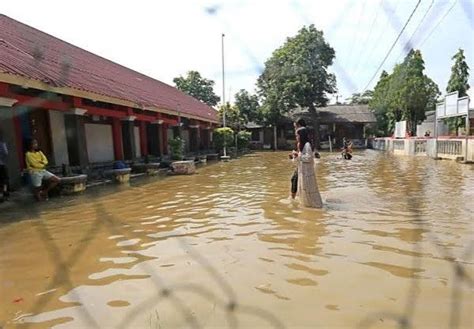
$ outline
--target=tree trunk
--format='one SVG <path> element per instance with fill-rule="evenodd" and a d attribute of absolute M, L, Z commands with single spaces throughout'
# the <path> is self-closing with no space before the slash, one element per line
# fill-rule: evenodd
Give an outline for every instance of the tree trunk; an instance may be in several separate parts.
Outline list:
<path fill-rule="evenodd" d="M 313 136 L 313 146 L 314 150 L 318 150 L 320 149 L 320 145 L 319 120 L 317 111 L 313 104 L 308 107 L 309 113 L 310 113 L 314 131 Z"/>

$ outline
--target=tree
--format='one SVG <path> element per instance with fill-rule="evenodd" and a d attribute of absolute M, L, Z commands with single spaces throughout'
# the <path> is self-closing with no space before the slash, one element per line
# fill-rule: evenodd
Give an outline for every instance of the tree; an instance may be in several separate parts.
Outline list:
<path fill-rule="evenodd" d="M 245 121 L 245 123 L 252 122 L 258 122 L 262 121 L 262 114 L 260 110 L 260 106 L 257 95 L 252 95 L 247 91 L 242 89 L 234 95 L 235 100 L 235 107 L 239 110 L 240 114 Z"/>
<path fill-rule="evenodd" d="M 240 131 L 236 134 L 237 144 L 237 148 L 241 150 L 249 147 L 249 145 L 251 138 L 252 133 L 248 131 L 246 131 L 242 130 L 244 131 Z"/>
<path fill-rule="evenodd" d="M 219 113 L 220 121 L 223 122 L 223 116 L 224 110 L 225 108 L 226 120 L 226 126 L 231 128 L 237 131 L 246 123 L 244 118 L 241 114 L 240 110 L 239 109 L 236 105 L 231 105 L 230 103 L 226 103 L 224 106 L 220 106 L 219 111 Z"/>
<path fill-rule="evenodd" d="M 215 147 L 217 151 L 221 151 L 224 147 L 224 146 L 228 147 L 234 143 L 234 132 L 231 128 L 227 127 L 221 127 L 223 128 L 218 128 L 214 130 L 213 136 L 213 140 L 214 146 Z"/>
<path fill-rule="evenodd" d="M 172 160 L 182 160 L 184 155 L 185 141 L 179 137 L 175 138 L 168 141 L 169 147 L 170 145 L 171 156 Z"/>
<path fill-rule="evenodd" d="M 458 52 L 451 58 L 455 61 L 451 69 L 451 74 L 446 90 L 448 93 L 458 91 L 459 97 L 467 96 L 467 91 L 470 87 L 468 83 L 469 73 L 469 67 L 466 62 L 463 49 L 459 49 Z M 459 128 L 464 127 L 465 121 L 460 117 L 453 117 L 445 120 L 447 123 L 450 129 L 456 130 L 456 134 L 458 134 Z"/>
<path fill-rule="evenodd" d="M 452 58 L 455 62 L 451 69 L 451 75 L 446 90 L 448 93 L 451 92 L 458 91 L 460 97 L 467 96 L 467 91 L 470 87 L 468 83 L 469 73 L 469 67 L 466 62 L 463 49 L 459 49 L 458 51 Z"/>
<path fill-rule="evenodd" d="M 202 77 L 200 73 L 196 71 L 188 71 L 186 77 L 179 76 L 173 79 L 173 81 L 178 89 L 190 95 L 211 106 L 215 106 L 221 99 L 213 92 L 214 81 Z"/>
<path fill-rule="evenodd" d="M 392 133 L 396 122 L 405 119 L 408 123 L 408 127 L 412 134 L 416 134 L 416 126 L 426 118 L 426 111 L 434 110 L 436 105 L 437 99 L 440 94 L 439 89 L 435 82 L 423 73 L 424 69 L 424 63 L 420 50 L 411 50 L 402 63 L 396 64 L 391 75 L 383 71 L 375 88 L 372 99 L 369 103 L 369 107 L 373 110 L 377 120 L 377 133 L 386 135 Z"/>
<path fill-rule="evenodd" d="M 388 92 L 390 84 L 390 80 L 391 76 L 385 71 L 383 71 L 377 84 L 374 89 L 372 98 L 369 102 L 369 108 L 373 111 L 377 121 L 376 129 L 375 133 L 379 136 L 386 136 L 390 134 L 390 126 L 388 114 L 389 108 Z"/>
<path fill-rule="evenodd" d="M 363 93 L 353 93 L 351 97 L 346 99 L 347 102 L 351 105 L 360 105 L 369 104 L 370 100 L 372 99 L 373 95 L 374 92 L 370 90 L 367 90 Z"/>
<path fill-rule="evenodd" d="M 409 130 L 412 134 L 416 134 L 416 126 L 426 118 L 426 111 L 434 110 L 437 98 L 440 94 L 438 87 L 434 81 L 424 74 L 424 62 L 420 51 L 412 49 L 401 64 L 396 65 L 390 79 L 390 85 L 387 96 L 389 104 L 389 109 L 388 116 L 392 123 L 401 119 L 407 121 Z"/>
<path fill-rule="evenodd" d="M 257 85 L 264 102 L 265 112 L 270 120 L 275 120 L 280 114 L 285 113 L 297 107 L 307 108 L 311 115 L 315 132 L 315 146 L 319 149 L 319 125 L 317 107 L 326 106 L 328 99 L 327 95 L 336 92 L 336 77 L 327 71 L 335 57 L 335 51 L 324 39 L 323 32 L 316 29 L 313 24 L 300 30 L 296 36 L 288 38 L 282 46 L 274 51 L 271 57 L 266 61 L 264 70 L 258 79 Z M 270 113 L 276 111 L 276 115 Z"/>

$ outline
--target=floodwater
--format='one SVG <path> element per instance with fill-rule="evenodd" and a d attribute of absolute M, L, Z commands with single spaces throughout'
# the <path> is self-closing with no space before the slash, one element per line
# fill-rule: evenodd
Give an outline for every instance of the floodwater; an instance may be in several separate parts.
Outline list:
<path fill-rule="evenodd" d="M 149 179 L 146 184 L 90 190 L 83 196 L 53 200 L 48 203 L 1 214 L 0 237 L 0 327 L 7 328 L 295 328 L 397 328 L 400 324 L 417 328 L 473 328 L 474 270 L 473 249 L 474 167 L 453 162 L 411 157 L 396 157 L 368 150 L 356 154 L 352 161 L 339 160 L 336 154 L 324 154 L 317 164 L 317 177 L 326 208 L 319 210 L 304 209 L 288 198 L 289 180 L 293 169 L 285 153 L 257 153 L 226 163 L 209 164 L 199 168 L 197 175 Z"/>

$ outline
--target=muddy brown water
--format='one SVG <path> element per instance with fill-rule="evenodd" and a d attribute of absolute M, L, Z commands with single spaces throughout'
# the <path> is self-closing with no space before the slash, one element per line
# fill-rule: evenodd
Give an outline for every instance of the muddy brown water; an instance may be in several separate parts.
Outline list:
<path fill-rule="evenodd" d="M 0 226 L 0 327 L 9 328 L 233 328 L 355 328 L 359 327 L 396 328 L 404 315 L 415 328 L 472 328 L 474 299 L 473 280 L 474 167 L 447 161 L 435 161 L 424 158 L 395 157 L 369 150 L 357 153 L 352 161 L 341 160 L 334 154 L 324 154 L 317 164 L 316 171 L 325 206 L 322 210 L 304 209 L 288 199 L 289 179 L 293 170 L 284 153 L 257 153 L 226 163 L 210 164 L 199 169 L 197 175 L 150 179 L 144 184 L 91 190 L 84 195 L 74 198 L 55 199 L 40 206 L 31 206 L 0 214 L 5 220 Z M 456 275 L 455 264 L 459 264 L 464 275 Z"/>

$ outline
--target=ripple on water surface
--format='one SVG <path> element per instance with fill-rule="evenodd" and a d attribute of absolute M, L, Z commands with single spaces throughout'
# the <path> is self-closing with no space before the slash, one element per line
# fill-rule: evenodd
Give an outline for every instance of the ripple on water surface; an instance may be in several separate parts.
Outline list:
<path fill-rule="evenodd" d="M 119 328 L 182 327 L 194 321 L 203 327 L 221 327 L 229 324 L 225 306 L 231 301 L 237 302 L 235 316 L 241 327 L 271 327 L 265 312 L 272 314 L 288 328 L 316 325 L 327 327 L 353 327 L 374 313 L 401 313 L 406 306 L 413 286 L 417 291 L 413 327 L 447 327 L 451 317 L 451 288 L 457 279 L 453 276 L 453 261 L 458 261 L 465 273 L 474 274 L 473 262 L 467 249 L 472 243 L 474 172 L 471 167 L 445 161 L 438 162 L 422 158 L 395 157 L 382 153 L 366 151 L 356 153 L 353 161 L 344 161 L 332 154 L 324 154 L 316 165 L 317 180 L 325 203 L 323 210 L 305 209 L 288 197 L 289 181 L 293 168 L 285 153 L 258 153 L 225 163 L 210 164 L 199 168 L 197 175 L 153 180 L 137 186 L 97 189 L 75 199 L 53 200 L 42 208 L 35 208 L 27 213 L 20 209 L 10 215 L 18 220 L 0 227 L 2 250 L 0 257 L 0 326 L 13 327 L 17 324 L 28 322 L 30 328 L 115 327 Z M 467 284 L 457 287 L 463 295 L 459 316 L 460 327 L 471 327 L 474 295 Z M 394 323 L 380 315 L 377 327 L 388 328 Z M 244 310 L 251 310 L 255 316 L 247 316 Z"/>

